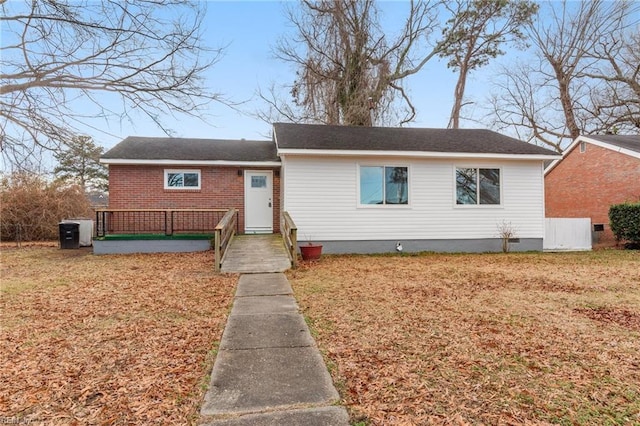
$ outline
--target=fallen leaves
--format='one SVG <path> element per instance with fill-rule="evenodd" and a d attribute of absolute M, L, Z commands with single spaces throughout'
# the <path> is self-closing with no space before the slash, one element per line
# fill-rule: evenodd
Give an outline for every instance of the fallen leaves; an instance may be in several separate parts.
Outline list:
<path fill-rule="evenodd" d="M 40 421 L 50 424 L 184 424 L 195 423 L 200 402 L 204 393 L 205 377 L 213 364 L 215 344 L 221 337 L 237 277 L 216 275 L 213 270 L 211 253 L 93 256 L 89 250 L 60 250 L 51 247 L 31 246 L 20 249 L 2 248 L 2 297 L 0 301 L 0 351 L 3 355 L 0 366 L 0 416 L 27 421 Z"/>
<path fill-rule="evenodd" d="M 640 331 L 640 312 L 633 312 L 626 309 L 621 309 L 600 307 L 598 308 L 576 308 L 575 311 L 584 315 L 594 320 L 606 323 L 613 323 L 632 330 Z"/>
<path fill-rule="evenodd" d="M 512 254 L 389 256 L 328 256 L 313 264 L 303 262 L 298 270 L 288 273 L 300 305 L 308 319 L 352 417 L 373 425 L 478 424 L 640 424 L 640 340 L 636 321 L 640 316 L 640 257 L 634 252 L 602 251 L 590 253 L 542 254 Z M 580 310 L 587 306 L 608 306 L 607 310 Z"/>

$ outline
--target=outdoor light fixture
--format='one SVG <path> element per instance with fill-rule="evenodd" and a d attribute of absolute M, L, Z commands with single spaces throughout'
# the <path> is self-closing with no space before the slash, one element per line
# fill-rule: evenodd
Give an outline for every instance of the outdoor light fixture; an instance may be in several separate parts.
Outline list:
<path fill-rule="evenodd" d="M 237 172 L 237 174 L 240 178 L 243 174 L 243 170 L 242 169 L 238 169 Z"/>

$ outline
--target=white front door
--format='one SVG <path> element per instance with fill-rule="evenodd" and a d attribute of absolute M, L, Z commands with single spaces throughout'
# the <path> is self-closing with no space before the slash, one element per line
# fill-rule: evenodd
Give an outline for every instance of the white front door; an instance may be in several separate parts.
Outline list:
<path fill-rule="evenodd" d="M 273 233 L 273 204 L 272 171 L 245 171 L 245 233 Z"/>

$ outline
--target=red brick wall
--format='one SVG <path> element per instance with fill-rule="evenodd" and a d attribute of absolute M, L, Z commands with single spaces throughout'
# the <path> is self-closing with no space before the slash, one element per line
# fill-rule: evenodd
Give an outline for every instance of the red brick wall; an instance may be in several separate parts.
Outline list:
<path fill-rule="evenodd" d="M 545 176 L 545 204 L 547 217 L 590 217 L 593 224 L 604 224 L 605 231 L 600 239 L 600 243 L 610 243 L 614 241 L 609 225 L 608 213 L 610 205 L 631 201 L 640 201 L 640 159 L 587 143 L 585 152 L 581 154 L 579 144 L 551 171 Z"/>
<path fill-rule="evenodd" d="M 238 175 L 239 168 L 231 167 L 176 167 L 129 165 L 109 165 L 109 209 L 156 209 L 223 208 L 238 208 L 239 233 L 244 233 L 244 177 Z M 165 168 L 185 170 L 196 169 L 201 171 L 201 190 L 186 190 L 164 189 L 164 172 Z M 273 185 L 274 199 L 274 232 L 279 232 L 280 200 L 280 179 L 274 171 Z M 251 170 L 260 170 L 260 168 L 251 168 Z"/>

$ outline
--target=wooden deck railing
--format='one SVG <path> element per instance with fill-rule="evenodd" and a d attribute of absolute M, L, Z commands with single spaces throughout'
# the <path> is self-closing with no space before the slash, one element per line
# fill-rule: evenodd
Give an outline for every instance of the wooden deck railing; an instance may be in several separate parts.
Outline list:
<path fill-rule="evenodd" d="M 237 209 L 230 209 L 215 227 L 214 241 L 215 259 L 215 271 L 219 272 L 227 249 L 236 231 L 237 225 Z"/>
<path fill-rule="evenodd" d="M 281 231 L 286 249 L 292 263 L 292 267 L 296 268 L 298 263 L 297 252 L 298 251 L 297 244 L 297 228 L 291 217 L 288 212 L 284 211 L 282 214 L 282 218 Z"/>
<path fill-rule="evenodd" d="M 170 236 L 176 233 L 213 233 L 215 227 L 229 209 L 101 209 L 96 211 L 96 226 L 95 231 L 97 237 L 103 237 L 112 234 L 163 234 Z"/>

